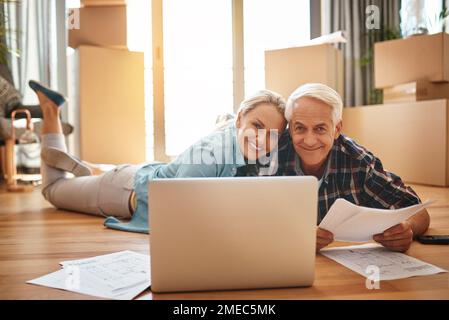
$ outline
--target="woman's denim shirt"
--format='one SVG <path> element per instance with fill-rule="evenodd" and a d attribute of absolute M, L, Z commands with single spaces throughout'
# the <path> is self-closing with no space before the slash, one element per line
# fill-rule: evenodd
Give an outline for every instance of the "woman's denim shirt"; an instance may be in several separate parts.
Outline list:
<path fill-rule="evenodd" d="M 148 164 L 139 169 L 135 175 L 134 188 L 137 198 L 137 206 L 132 218 L 129 222 L 122 222 L 113 217 L 106 218 L 105 226 L 115 229 L 134 232 L 149 233 L 148 198 L 148 182 L 154 179 L 177 178 L 202 177 L 232 177 L 236 175 L 238 168 L 246 165 L 244 157 L 240 150 L 237 138 L 235 125 L 233 123 L 223 129 L 215 131 L 197 142 L 191 146 L 181 154 L 173 161 L 167 164 L 157 163 Z"/>

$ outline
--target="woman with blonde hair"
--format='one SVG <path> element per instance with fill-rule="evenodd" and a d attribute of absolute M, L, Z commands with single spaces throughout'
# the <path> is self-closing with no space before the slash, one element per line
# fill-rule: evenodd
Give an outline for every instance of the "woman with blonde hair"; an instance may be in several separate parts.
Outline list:
<path fill-rule="evenodd" d="M 149 229 L 148 198 L 147 189 L 148 181 L 157 178 L 210 177 L 230 177 L 254 174 L 249 168 L 258 168 L 262 164 L 267 166 L 255 173 L 259 175 L 274 173 L 263 170 L 277 170 L 277 148 L 278 138 L 286 128 L 287 123 L 284 117 L 285 101 L 279 94 L 266 90 L 260 91 L 242 102 L 235 119 L 200 140 L 191 146 L 169 164 L 155 163 L 140 165 L 123 165 L 94 177 L 88 165 L 68 154 L 61 128 L 59 113 L 64 100 L 60 95 L 32 80 L 29 84 L 38 96 L 43 114 L 41 168 L 43 183 L 42 192 L 45 198 L 57 208 L 107 217 L 104 224 L 110 228 L 127 231 L 147 233 Z M 67 172 L 74 173 L 74 178 L 67 177 Z M 125 223 L 118 219 L 130 220 Z"/>

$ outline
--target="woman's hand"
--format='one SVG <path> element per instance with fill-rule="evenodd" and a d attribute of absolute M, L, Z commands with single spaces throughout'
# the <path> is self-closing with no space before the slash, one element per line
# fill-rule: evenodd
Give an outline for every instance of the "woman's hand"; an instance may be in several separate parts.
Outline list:
<path fill-rule="evenodd" d="M 412 224 L 408 221 L 405 221 L 401 223 L 390 228 L 386 230 L 381 234 L 374 235 L 372 240 L 374 240 L 390 250 L 398 252 L 405 252 L 409 249 L 411 244 L 413 241 L 414 232 L 413 234 Z"/>
<path fill-rule="evenodd" d="M 334 237 L 332 233 L 326 230 L 319 228 L 317 228 L 317 233 L 316 248 L 316 252 L 319 252 L 320 250 L 328 245 L 334 241 Z"/>

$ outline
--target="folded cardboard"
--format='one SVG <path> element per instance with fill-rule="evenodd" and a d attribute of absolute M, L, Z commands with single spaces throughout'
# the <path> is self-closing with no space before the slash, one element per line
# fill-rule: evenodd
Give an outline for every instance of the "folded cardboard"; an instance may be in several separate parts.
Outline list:
<path fill-rule="evenodd" d="M 375 43 L 375 84 L 376 88 L 384 88 L 415 81 L 421 79 L 428 79 L 433 82 L 449 82 L 449 34 L 445 33 L 440 33 L 432 35 L 427 35 L 415 36 L 405 39 L 401 39 Z"/>
<path fill-rule="evenodd" d="M 412 102 L 429 100 L 442 99 L 449 99 L 449 82 L 431 82 L 426 79 L 395 86 L 383 89 L 383 100 L 385 104 L 397 103 L 406 102 Z"/>
<path fill-rule="evenodd" d="M 127 6 L 121 5 L 123 6 L 90 6 L 80 8 L 79 14 L 80 28 L 78 29 L 69 29 L 69 47 L 76 48 L 82 45 L 88 45 L 106 47 L 126 49 L 127 47 Z"/>
<path fill-rule="evenodd" d="M 448 100 L 431 100 L 427 101 L 401 103 L 386 105 L 379 105 L 350 108 L 345 108 L 343 114 L 343 132 L 365 147 L 381 160 L 385 169 L 398 175 L 406 182 L 439 186 L 449 186 L 449 107 Z"/>
<path fill-rule="evenodd" d="M 265 51 L 265 76 L 266 88 L 282 94 L 286 98 L 297 88 L 301 85 L 307 83 L 323 83 L 333 88 L 343 96 L 343 56 L 340 50 L 329 44 L 307 46 L 288 48 L 284 49 Z"/>

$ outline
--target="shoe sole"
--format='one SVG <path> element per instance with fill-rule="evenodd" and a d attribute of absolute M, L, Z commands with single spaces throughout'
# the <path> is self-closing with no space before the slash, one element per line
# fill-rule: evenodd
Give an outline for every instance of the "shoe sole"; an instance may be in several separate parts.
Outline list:
<path fill-rule="evenodd" d="M 57 149 L 52 149 L 48 148 L 42 150 L 41 155 L 42 160 L 49 166 L 58 169 L 68 172 L 73 173 L 76 177 L 87 176 L 91 176 L 92 174 L 91 170 L 87 167 L 79 163 L 79 161 L 68 154 L 64 152 Z"/>

